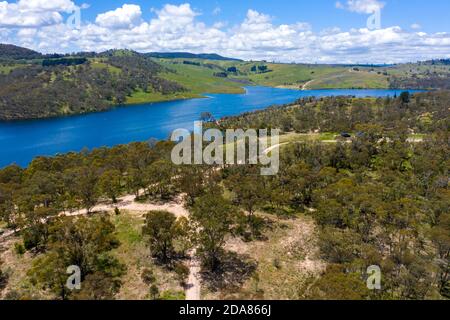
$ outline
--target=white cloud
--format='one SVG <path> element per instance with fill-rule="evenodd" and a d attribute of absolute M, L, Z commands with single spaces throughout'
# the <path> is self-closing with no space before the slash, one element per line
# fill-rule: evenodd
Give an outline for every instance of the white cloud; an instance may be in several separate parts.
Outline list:
<path fill-rule="evenodd" d="M 18 29 L 0 26 L 0 42 L 10 42 L 46 52 L 68 52 L 76 50 L 101 51 L 113 48 L 128 48 L 142 52 L 159 51 L 188 51 L 196 53 L 212 52 L 243 59 L 261 59 L 287 62 L 291 61 L 313 63 L 317 62 L 328 63 L 388 63 L 412 61 L 441 57 L 450 57 L 450 34 L 445 32 L 437 33 L 409 32 L 397 26 L 376 30 L 370 30 L 366 28 L 346 30 L 336 28 L 314 31 L 308 23 L 276 24 L 271 16 L 254 10 L 249 10 L 244 20 L 239 24 L 232 26 L 217 22 L 209 26 L 200 21 L 198 12 L 194 11 L 189 3 L 179 5 L 166 5 L 157 10 L 153 10 L 155 17 L 145 21 L 142 16 L 142 10 L 139 6 L 123 7 L 99 15 L 95 22 L 82 24 L 80 29 L 73 29 L 62 22 Z"/>
<path fill-rule="evenodd" d="M 185 25 L 193 22 L 194 18 L 199 14 L 193 11 L 190 4 L 186 3 L 178 6 L 169 4 L 167 4 L 160 10 L 154 10 L 157 14 L 158 20 L 164 23 L 170 22 L 179 25 Z"/>
<path fill-rule="evenodd" d="M 139 5 L 124 4 L 122 7 L 115 10 L 100 14 L 96 17 L 96 22 L 99 26 L 107 28 L 129 28 L 136 25 L 141 22 L 142 11 Z"/>
<path fill-rule="evenodd" d="M 420 24 L 416 23 L 415 23 L 410 26 L 410 27 L 415 30 L 418 30 L 422 28 L 422 26 Z"/>
<path fill-rule="evenodd" d="M 68 0 L 19 0 L 18 2 L 12 3 L 5 1 L 0 2 L 0 27 L 38 27 L 58 24 L 62 22 L 63 18 L 61 14 L 71 12 L 76 8 L 75 2 Z"/>
<path fill-rule="evenodd" d="M 384 2 L 381 2 L 377 0 L 347 0 L 345 4 L 341 3 L 340 1 L 336 2 L 336 8 L 340 9 L 344 9 L 353 12 L 365 14 L 371 14 L 375 12 L 384 8 L 385 4 Z"/>
<path fill-rule="evenodd" d="M 21 10 L 33 11 L 37 12 L 54 11 L 58 11 L 69 12 L 77 8 L 73 1 L 67 0 L 19 0 L 18 5 Z"/>

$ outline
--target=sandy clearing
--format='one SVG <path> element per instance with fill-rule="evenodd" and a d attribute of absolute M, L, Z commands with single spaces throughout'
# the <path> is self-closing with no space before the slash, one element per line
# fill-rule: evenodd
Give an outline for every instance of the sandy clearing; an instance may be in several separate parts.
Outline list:
<path fill-rule="evenodd" d="M 159 210 L 166 211 L 173 213 L 177 218 L 189 216 L 189 212 L 184 208 L 183 203 L 179 198 L 172 202 L 167 203 L 163 204 L 143 203 L 139 203 L 134 201 L 136 196 L 133 195 L 126 195 L 126 196 L 119 198 L 117 204 L 109 203 L 100 204 L 96 206 L 91 210 L 92 212 L 105 211 L 110 211 L 116 208 L 123 210 L 143 212 L 144 211 L 155 211 Z M 86 209 L 79 210 L 67 213 L 61 213 L 61 215 L 70 216 L 75 216 L 88 214 Z"/>

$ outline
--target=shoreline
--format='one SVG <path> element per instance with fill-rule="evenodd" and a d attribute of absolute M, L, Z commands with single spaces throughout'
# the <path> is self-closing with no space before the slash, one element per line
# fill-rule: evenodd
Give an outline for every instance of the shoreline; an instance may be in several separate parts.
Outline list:
<path fill-rule="evenodd" d="M 244 91 L 240 92 L 216 92 L 194 93 L 189 97 L 176 97 L 160 100 L 153 100 L 151 99 L 147 101 L 126 103 L 118 104 L 114 104 L 103 110 L 96 110 L 79 113 L 73 113 L 56 115 L 28 118 L 0 119 L 0 125 L 3 123 L 11 123 L 28 122 L 49 120 L 74 117 L 106 112 L 119 108 L 138 106 L 148 104 L 166 103 L 180 101 L 209 98 L 208 95 L 213 94 L 229 94 L 236 95 L 248 93 L 246 87 L 263 87 L 298 91 L 343 90 L 387 90 L 410 91 L 419 91 L 421 92 L 430 91 L 430 89 L 424 89 L 410 88 L 406 89 L 400 88 L 321 88 L 315 89 L 303 88 L 314 80 L 311 80 L 303 85 L 302 87 L 298 86 L 270 86 L 251 84 L 241 87 Z"/>

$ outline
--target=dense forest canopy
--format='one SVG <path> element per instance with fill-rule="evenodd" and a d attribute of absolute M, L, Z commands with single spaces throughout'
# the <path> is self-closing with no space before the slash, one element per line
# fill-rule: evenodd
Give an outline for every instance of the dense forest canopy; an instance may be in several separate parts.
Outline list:
<path fill-rule="evenodd" d="M 222 298 L 274 298 L 273 293 L 282 288 L 290 288 L 289 297 L 308 299 L 441 299 L 450 297 L 450 191 L 449 187 L 450 149 L 450 92 L 442 91 L 400 96 L 396 98 L 362 99 L 343 97 L 302 99 L 293 104 L 225 119 L 211 125 L 220 128 L 260 128 L 280 127 L 287 133 L 305 137 L 336 132 L 327 140 L 290 140 L 281 150 L 280 172 L 277 176 L 260 177 L 257 167 L 249 165 L 219 167 L 209 166 L 174 166 L 170 160 L 173 143 L 163 141 L 156 144 L 138 143 L 36 159 L 25 169 L 13 165 L 0 171 L 0 216 L 9 229 L 18 230 L 22 240 L 15 251 L 29 250 L 36 255 L 26 276 L 38 290 L 37 297 L 44 292 L 60 299 L 110 299 L 119 292 L 127 270 L 113 252 L 122 245 L 116 239 L 110 213 L 84 217 L 65 217 L 58 214 L 84 208 L 89 214 L 100 200 L 115 203 L 122 194 L 134 194 L 138 201 L 165 201 L 181 196 L 191 214 L 189 219 L 176 219 L 167 212 L 149 212 L 140 223 L 153 259 L 185 279 L 186 271 L 181 262 L 195 243 L 205 283 L 222 291 Z M 228 272 L 246 271 L 238 277 L 244 281 L 229 288 L 229 282 L 220 282 L 229 259 L 239 259 L 239 255 L 229 253 L 228 241 L 265 242 L 272 229 L 305 216 L 310 217 L 317 227 L 318 254 L 326 267 L 300 284 L 287 277 L 282 285 L 265 292 L 256 286 L 243 287 L 243 282 L 264 283 L 263 270 L 265 261 L 246 258 L 245 267 Z M 68 292 L 60 285 L 65 276 L 64 265 L 76 263 L 79 258 L 87 272 L 83 287 L 91 290 Z M 372 265 L 378 265 L 383 273 L 381 290 L 371 291 L 366 288 L 367 268 Z M 151 297 L 159 297 L 153 271 L 144 269 L 143 282 L 150 284 Z M 8 295 L 17 299 L 29 297 L 31 289 L 16 289 Z M 270 266 L 271 273 L 283 272 L 284 265 L 278 256 Z M 77 252 L 69 250 L 75 234 L 82 241 Z M 125 71 L 128 59 L 118 58 L 111 63 Z M 282 258 L 303 259 L 290 249 L 281 253 Z M 95 247 L 89 247 L 85 239 L 91 239 Z M 347 131 L 343 139 L 333 137 Z M 144 58 L 141 67 L 150 68 Z"/>

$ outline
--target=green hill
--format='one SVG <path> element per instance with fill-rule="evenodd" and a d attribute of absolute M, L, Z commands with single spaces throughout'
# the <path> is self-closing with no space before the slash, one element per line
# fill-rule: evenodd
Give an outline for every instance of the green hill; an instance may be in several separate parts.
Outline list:
<path fill-rule="evenodd" d="M 62 55 L 58 54 L 44 55 L 29 49 L 0 43 L 0 120 L 40 118 L 105 110 L 119 104 L 131 104 L 164 101 L 197 97 L 205 93 L 244 93 L 243 86 L 258 85 L 300 90 L 344 88 L 418 88 L 429 89 L 450 88 L 450 67 L 447 60 L 433 60 L 427 62 L 380 66 L 360 65 L 318 65 L 269 63 L 265 61 L 243 61 L 214 54 L 169 53 L 151 53 L 143 54 L 130 50 L 110 50 L 100 53 L 90 52 Z"/>
<path fill-rule="evenodd" d="M 72 59 L 43 59 L 41 63 L 37 63 L 26 65 L 14 65 L 8 72 L 0 73 L 0 119 L 4 120 L 40 118 L 105 110 L 115 105 L 126 103 L 136 92 L 145 92 L 155 95 L 154 101 L 162 100 L 162 97 L 170 97 L 178 93 L 187 91 L 184 87 L 175 82 L 163 78 L 158 75 L 165 70 L 162 66 L 150 59 L 142 56 L 114 55 L 108 58 Z M 78 63 L 74 64 L 72 60 Z"/>
<path fill-rule="evenodd" d="M 42 54 L 32 50 L 8 44 L 0 44 L 0 59 L 9 59 L 13 60 L 28 59 L 37 59 L 42 57 Z"/>

